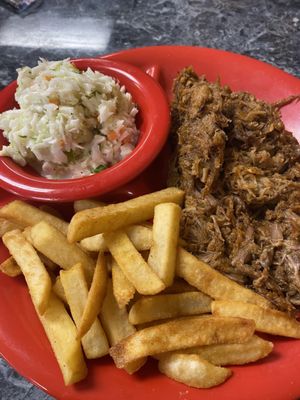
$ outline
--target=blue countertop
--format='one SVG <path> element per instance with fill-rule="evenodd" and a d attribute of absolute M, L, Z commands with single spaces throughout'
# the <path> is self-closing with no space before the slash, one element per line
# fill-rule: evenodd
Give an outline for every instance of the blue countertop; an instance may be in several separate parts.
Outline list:
<path fill-rule="evenodd" d="M 150 1 L 134 0 L 99 1 L 95 0 L 76 1 L 72 0 L 48 0 L 26 15 L 19 15 L 0 3 L 0 89 L 16 78 L 16 68 L 26 65 L 33 66 L 41 56 L 51 60 L 69 57 L 87 57 L 110 53 L 123 49 L 152 45 L 179 44 L 218 48 L 244 54 L 272 64 L 300 78 L 300 0 L 154 0 Z M 0 359 L 0 400 L 48 400 L 52 398 L 25 380 L 4 361 Z"/>

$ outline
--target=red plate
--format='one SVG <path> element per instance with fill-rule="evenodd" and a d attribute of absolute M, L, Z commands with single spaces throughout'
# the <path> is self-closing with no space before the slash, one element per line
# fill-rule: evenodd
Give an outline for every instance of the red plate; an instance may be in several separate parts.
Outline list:
<path fill-rule="evenodd" d="M 25 285 L 22 278 L 11 279 L 0 273 L 0 351 L 5 359 L 24 376 L 59 400 L 97 400 L 101 399 L 114 400 L 130 399 L 135 400 L 194 400 L 198 399 L 207 400 L 217 399 L 228 400 L 294 400 L 300 397 L 300 340 L 272 338 L 276 347 L 271 356 L 262 361 L 239 367 L 232 367 L 233 375 L 226 383 L 216 388 L 203 390 L 189 388 L 173 381 L 160 374 L 157 370 L 155 361 L 150 360 L 143 369 L 132 377 L 121 370 L 116 369 L 108 357 L 97 361 L 89 362 L 89 376 L 84 382 L 70 387 L 65 387 L 49 344 L 36 316 Z M 290 95 L 300 93 L 300 80 L 269 65 L 247 57 L 219 50 L 180 46 L 164 46 L 135 49 L 116 53 L 105 58 L 131 63 L 156 76 L 166 92 L 170 95 L 173 79 L 179 70 L 188 65 L 193 65 L 197 72 L 206 75 L 209 80 L 214 80 L 220 77 L 222 84 L 229 84 L 232 89 L 252 92 L 259 98 L 269 101 L 274 101 Z M 291 104 L 282 111 L 283 119 L 287 127 L 300 139 L 300 119 L 299 104 Z M 153 180 L 151 184 L 142 176 L 135 186 L 135 195 L 147 188 L 153 190 Z M 0 189 L 0 205 L 12 200 L 14 196 Z M 0 249 L 0 262 L 6 258 L 7 253 L 2 245 Z M 152 173 L 156 174 L 157 170 L 154 165 Z"/>

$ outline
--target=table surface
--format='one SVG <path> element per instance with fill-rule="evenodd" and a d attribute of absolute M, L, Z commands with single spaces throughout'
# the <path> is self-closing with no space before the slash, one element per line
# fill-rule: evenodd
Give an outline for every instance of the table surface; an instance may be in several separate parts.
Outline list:
<path fill-rule="evenodd" d="M 89 57 L 113 52 L 124 49 L 151 45 L 176 44 L 218 48 L 244 54 L 272 64 L 300 78 L 300 0 L 145 0 L 87 0 L 83 1 L 69 0 L 48 0 L 43 2 L 35 9 L 25 15 L 18 15 L 0 1 L 0 90 L 16 77 L 16 68 L 25 65 L 33 66 L 41 56 L 51 60 L 69 57 Z M 0 400 L 48 400 L 52 398 L 25 380 L 2 359 L 0 359 Z"/>

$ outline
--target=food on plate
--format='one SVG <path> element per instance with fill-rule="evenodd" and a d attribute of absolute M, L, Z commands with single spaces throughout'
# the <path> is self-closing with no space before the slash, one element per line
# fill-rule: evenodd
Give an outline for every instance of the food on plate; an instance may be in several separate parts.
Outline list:
<path fill-rule="evenodd" d="M 246 303 L 241 301 L 223 300 L 217 300 L 212 302 L 212 314 L 218 316 L 232 316 L 252 319 L 255 323 L 257 331 L 268 333 L 270 334 L 296 338 L 300 338 L 300 323 L 295 319 L 283 312 L 272 309 L 266 309 L 257 305 Z"/>
<path fill-rule="evenodd" d="M 221 384 L 233 374 L 230 369 L 217 366 L 214 365 L 197 354 L 175 354 L 162 355 L 159 359 L 158 367 L 161 372 L 171 378 L 177 381 L 196 388 L 210 388 Z"/>
<path fill-rule="evenodd" d="M 62 268 L 67 270 L 77 263 L 81 263 L 85 272 L 88 283 L 90 285 L 94 271 L 95 265 L 95 261 L 80 248 L 77 244 L 68 242 L 65 235 L 53 226 L 42 220 L 31 228 L 30 234 L 32 242 L 35 248 L 51 260 Z"/>
<path fill-rule="evenodd" d="M 0 208 L 0 216 L 16 223 L 23 227 L 31 226 L 41 221 L 44 221 L 52 225 L 65 234 L 67 233 L 68 226 L 67 222 L 51 214 L 25 202 L 20 200 L 15 200 Z"/>
<path fill-rule="evenodd" d="M 175 318 L 183 316 L 204 314 L 211 312 L 211 298 L 202 293 L 197 291 L 198 292 L 191 292 L 171 294 L 159 294 L 161 295 L 143 297 L 137 300 L 132 306 L 129 313 L 129 320 L 133 325 L 142 324 L 146 322 L 161 320 L 162 319 Z"/>
<path fill-rule="evenodd" d="M 152 245 L 152 237 L 153 237 L 151 228 L 141 225 L 132 225 L 125 228 L 126 233 L 127 233 L 129 238 L 133 243 L 136 248 L 141 251 L 145 250 L 149 250 Z M 88 251 L 97 252 L 103 252 L 108 251 L 108 249 L 102 233 L 80 240 L 80 246 L 84 249 Z"/>
<path fill-rule="evenodd" d="M 52 287 L 52 283 L 48 273 L 45 267 L 34 248 L 32 246 L 24 237 L 21 230 L 14 230 L 6 233 L 2 238 L 3 242 L 8 249 L 10 253 L 14 258 L 22 271 L 26 281 L 33 303 L 39 314 L 44 314 L 47 308 Z"/>
<path fill-rule="evenodd" d="M 82 266 L 79 262 L 68 270 L 61 270 L 60 275 L 61 281 L 72 316 L 77 328 L 81 323 L 83 314 L 86 304 L 89 292 L 87 283 Z M 109 347 L 105 333 L 97 316 L 95 315 L 91 325 L 84 336 L 82 334 L 81 341 L 86 358 L 91 359 L 98 358 L 108 354 Z"/>
<path fill-rule="evenodd" d="M 103 202 L 97 201 L 98 200 L 88 199 L 81 199 L 83 200 L 78 200 L 74 201 L 73 205 L 74 211 L 75 213 L 82 210 L 92 208 L 107 205 Z"/>
<path fill-rule="evenodd" d="M 107 283 L 108 275 L 106 263 L 106 258 L 104 254 L 100 252 L 98 256 L 93 276 L 91 285 L 89 289 L 87 298 L 84 309 L 82 313 L 81 319 L 78 325 L 78 337 L 80 338 L 86 334 L 89 331 L 90 327 L 100 312 L 102 305 L 106 292 Z"/>
<path fill-rule="evenodd" d="M 106 295 L 104 300 L 100 315 L 101 320 L 111 346 L 115 345 L 123 339 L 135 333 L 137 329 L 129 322 L 128 315 L 126 308 L 120 308 L 117 303 L 112 289 L 112 283 L 110 279 L 108 282 Z M 147 360 L 147 358 L 143 357 L 128 363 L 123 367 L 129 374 L 133 374 L 135 372 L 143 366 Z"/>
<path fill-rule="evenodd" d="M 249 339 L 254 333 L 255 324 L 252 320 L 243 318 L 227 318 L 208 316 L 192 316 L 148 327 L 141 330 L 122 340 L 111 348 L 109 352 L 118 368 L 123 368 L 125 364 L 145 356 L 153 355 L 165 352 L 202 345 L 221 343 L 240 343 Z"/>
<path fill-rule="evenodd" d="M 2 148 L 0 155 L 9 157 L 22 166 L 28 164 L 37 170 L 40 175 L 49 179 L 65 179 L 76 178 L 97 173 L 118 162 L 130 154 L 136 146 L 139 134 L 135 120 L 138 110 L 132 99 L 131 94 L 113 78 L 98 71 L 93 71 L 89 68 L 85 71 L 79 71 L 69 59 L 58 61 L 48 61 L 41 59 L 36 67 L 31 68 L 27 67 L 18 69 L 17 88 L 15 97 L 20 109 L 7 110 L 0 115 L 0 128 L 9 143 Z"/>
<path fill-rule="evenodd" d="M 22 225 L 21 227 L 18 223 L 12 221 L 5 218 L 0 217 L 0 237 L 1 237 L 7 232 L 11 230 L 18 229 L 22 229 Z"/>
<path fill-rule="evenodd" d="M 181 228 L 181 237 L 186 240 L 187 245 L 186 249 L 222 273 L 268 298 L 276 307 L 282 310 L 293 311 L 300 303 L 299 263 L 300 253 L 299 209 L 300 205 L 300 147 L 295 137 L 284 129 L 284 125 L 280 117 L 279 108 L 284 102 L 273 105 L 257 99 L 249 93 L 231 91 L 228 86 L 221 86 L 219 82 L 210 83 L 203 77 L 198 77 L 191 67 L 180 72 L 174 83 L 174 99 L 172 107 L 174 156 L 170 171 L 169 184 L 185 191 L 185 198 Z"/>
<path fill-rule="evenodd" d="M 47 308 L 43 315 L 39 315 L 40 320 L 46 333 L 62 373 L 65 385 L 71 385 L 84 379 L 88 372 L 80 343 L 76 338 L 77 331 L 74 323 L 63 303 L 52 292 L 50 296 Z"/>
<path fill-rule="evenodd" d="M 104 233 L 104 237 L 110 252 L 126 277 L 140 294 L 149 295 L 158 293 L 164 289 L 165 285 L 163 282 L 147 263 L 142 256 L 134 246 L 124 231 L 119 230 L 114 232 L 108 232 Z"/>
<path fill-rule="evenodd" d="M 183 248 L 179 248 L 177 255 L 176 274 L 187 281 L 188 283 L 204 293 L 215 299 L 229 299 L 239 301 L 246 301 L 250 303 L 261 305 L 263 307 L 270 307 L 270 303 L 265 298 L 251 290 L 246 288 L 225 276 L 204 262 L 198 259 Z"/>
<path fill-rule="evenodd" d="M 154 212 L 154 207 L 158 204 L 166 202 L 173 202 L 182 205 L 184 194 L 182 190 L 175 188 L 168 188 L 160 191 L 148 194 L 116 204 L 112 204 L 102 207 L 98 207 L 82 211 L 75 214 L 71 220 L 69 227 L 67 236 L 69 241 L 72 242 L 80 240 L 86 237 L 92 236 L 102 232 L 113 231 L 129 225 L 136 224 L 153 218 Z"/>
<path fill-rule="evenodd" d="M 154 207 L 153 230 L 153 242 L 150 248 L 148 259 L 148 263 L 150 266 L 162 280 L 166 286 L 172 285 L 175 273 L 176 253 L 179 236 L 179 228 L 181 212 L 181 209 L 179 205 L 174 203 L 162 203 Z"/>
<path fill-rule="evenodd" d="M 31 224 L 27 217 L 21 218 L 21 210 L 27 210 L 26 202 L 13 202 L 2 207 L 3 215 L 17 216 L 18 223 L 25 228 L 6 232 L 2 239 L 12 256 L 6 262 L 13 267 L 2 268 L 5 273 L 23 272 L 33 301 L 57 359 L 66 386 L 85 378 L 87 371 L 85 358 L 99 358 L 109 352 L 117 366 L 132 374 L 141 368 L 150 356 L 159 359 L 159 369 L 165 374 L 178 381 L 194 387 L 209 387 L 220 384 L 230 377 L 231 371 L 219 366 L 230 364 L 245 364 L 267 356 L 272 350 L 272 343 L 254 336 L 254 331 L 259 329 L 256 318 L 268 325 L 282 328 L 268 332 L 298 337 L 297 330 L 300 324 L 284 313 L 271 309 L 268 301 L 257 293 L 240 285 L 222 274 L 181 247 L 187 245 L 179 236 L 179 226 L 180 207 L 184 194 L 181 190 L 171 188 L 117 204 L 102 206 L 97 204 L 95 209 L 102 243 L 89 254 L 82 249 L 82 231 L 78 236 L 76 230 L 85 222 L 88 226 L 84 233 L 92 235 L 91 209 L 78 212 L 73 218 L 84 213 L 85 217 L 73 232 L 76 238 L 71 244 L 67 238 L 67 229 L 72 225 L 52 215 L 52 210 L 42 210 L 29 205 L 28 213 L 32 215 Z M 167 261 L 165 271 L 170 268 L 170 278 L 167 286 L 147 261 L 154 242 L 161 246 L 161 257 L 172 258 L 175 268 Z M 212 315 L 219 312 L 217 304 L 225 304 L 221 311 L 229 315 Z M 85 203 L 92 207 L 95 203 Z M 157 209 L 165 211 L 156 213 Z"/>
<path fill-rule="evenodd" d="M 241 365 L 256 361 L 265 357 L 273 350 L 273 343 L 263 339 L 256 335 L 253 335 L 249 340 L 243 343 L 215 344 L 204 346 L 200 346 L 188 349 L 180 350 L 179 353 L 190 354 L 198 354 L 206 360 L 215 365 L 221 366 L 228 365 Z"/>
<path fill-rule="evenodd" d="M 8 258 L 0 264 L 0 271 L 7 275 L 7 276 L 14 277 L 21 275 L 22 275 L 22 271 L 17 263 L 13 257 L 12 256 Z"/>
<path fill-rule="evenodd" d="M 119 307 L 122 308 L 126 307 L 133 298 L 136 292 L 134 285 L 130 282 L 117 263 L 113 258 L 112 261 L 112 266 L 111 273 L 112 277 L 113 293 L 116 301 Z"/>

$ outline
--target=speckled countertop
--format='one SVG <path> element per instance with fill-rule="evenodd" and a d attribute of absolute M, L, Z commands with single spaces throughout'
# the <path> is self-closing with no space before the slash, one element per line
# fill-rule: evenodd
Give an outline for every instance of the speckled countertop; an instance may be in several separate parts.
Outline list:
<path fill-rule="evenodd" d="M 153 45 L 172 44 L 183 44 L 218 48 L 248 55 L 272 64 L 300 78 L 300 0 L 153 0 L 149 1 L 135 0 L 86 0 L 82 1 L 70 0 L 47 0 L 29 14 L 21 16 L 2 5 L 0 0 L 0 89 L 16 77 L 16 68 L 25 65 L 34 65 L 39 57 L 45 57 L 49 59 L 100 55 L 127 48 Z M 0 400 L 47 400 L 52 398 L 18 375 L 5 361 L 0 359 Z"/>

